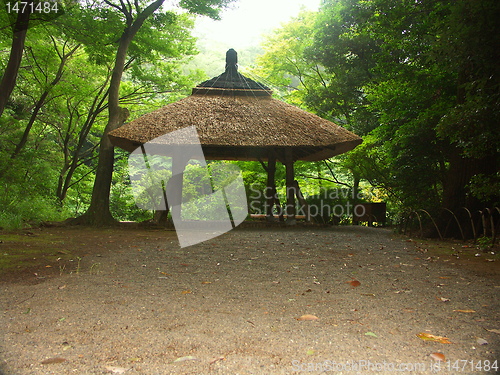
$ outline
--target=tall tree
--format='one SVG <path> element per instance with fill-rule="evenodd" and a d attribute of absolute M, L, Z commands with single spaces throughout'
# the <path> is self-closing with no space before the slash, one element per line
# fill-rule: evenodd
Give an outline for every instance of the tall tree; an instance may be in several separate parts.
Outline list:
<path fill-rule="evenodd" d="M 0 82 L 0 117 L 3 113 L 6 105 L 15 86 L 23 54 L 24 45 L 31 15 L 31 7 L 27 6 L 25 11 L 17 13 L 16 19 L 12 26 L 12 43 L 8 62 Z M 28 4 L 32 3 L 34 0 L 29 0 Z"/>
<path fill-rule="evenodd" d="M 440 28 L 442 35 L 434 50 L 436 64 L 454 72 L 455 102 L 452 109 L 440 119 L 437 129 L 439 135 L 449 140 L 452 145 L 449 156 L 449 170 L 444 187 L 443 205 L 451 209 L 458 209 L 463 206 L 473 209 L 482 209 L 486 205 L 500 202 L 500 193 L 498 189 L 500 178 L 500 70 L 498 62 L 500 58 L 500 26 L 497 21 L 500 16 L 500 3 L 494 0 L 470 1 L 461 0 L 453 3 L 446 18 L 441 21 Z M 477 184 L 491 185 L 490 194 L 479 196 L 470 193 L 474 191 L 472 179 Z"/>

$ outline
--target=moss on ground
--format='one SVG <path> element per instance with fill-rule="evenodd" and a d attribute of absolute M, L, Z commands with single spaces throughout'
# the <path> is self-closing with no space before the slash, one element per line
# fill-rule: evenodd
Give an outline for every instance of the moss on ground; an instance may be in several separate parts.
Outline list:
<path fill-rule="evenodd" d="M 64 248 L 64 239 L 56 237 L 49 233 L 40 232 L 40 234 L 33 234 L 32 232 L 4 233 L 0 233 L 0 274 L 15 269 L 22 269 L 35 266 L 52 267 L 59 261 L 64 260 L 68 260 L 72 258 L 71 252 Z"/>

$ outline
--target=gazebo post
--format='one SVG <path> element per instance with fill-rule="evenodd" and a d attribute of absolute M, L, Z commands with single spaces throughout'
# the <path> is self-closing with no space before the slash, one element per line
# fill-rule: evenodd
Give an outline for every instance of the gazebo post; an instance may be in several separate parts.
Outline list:
<path fill-rule="evenodd" d="M 274 221 L 273 209 L 276 199 L 275 173 L 276 171 L 276 159 L 275 155 L 269 155 L 268 157 L 267 170 L 266 168 L 267 174 L 267 181 L 266 196 L 265 194 L 267 200 L 266 205 L 266 221 Z"/>
<path fill-rule="evenodd" d="M 172 177 L 168 180 L 166 188 L 166 194 L 169 198 L 169 202 L 168 202 L 174 223 L 175 223 L 176 219 L 179 223 L 182 219 L 182 214 L 181 210 L 184 174 L 185 169 L 190 159 L 190 156 L 182 154 L 182 150 L 181 146 L 174 147 L 174 152 L 172 156 L 172 164 L 171 169 L 172 173 Z"/>
<path fill-rule="evenodd" d="M 286 223 L 289 225 L 293 225 L 296 224 L 296 219 L 295 198 L 296 194 L 295 189 L 294 165 L 292 148 L 290 147 L 285 148 L 285 153 L 284 162 L 286 170 L 286 211 L 287 219 Z"/>

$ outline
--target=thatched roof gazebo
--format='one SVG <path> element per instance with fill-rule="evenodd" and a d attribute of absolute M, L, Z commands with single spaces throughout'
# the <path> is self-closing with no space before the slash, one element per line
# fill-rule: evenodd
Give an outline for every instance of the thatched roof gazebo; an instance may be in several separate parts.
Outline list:
<path fill-rule="evenodd" d="M 268 172 L 268 191 L 273 192 L 267 206 L 267 215 L 272 218 L 272 207 L 277 201 L 274 177 L 276 160 L 280 161 L 286 166 L 287 194 L 287 221 L 295 222 L 295 196 L 301 197 L 298 187 L 294 179 L 293 164 L 296 160 L 318 161 L 349 151 L 361 143 L 361 138 L 338 125 L 294 106 L 272 98 L 272 91 L 267 87 L 244 76 L 237 71 L 237 52 L 230 48 L 226 55 L 226 69 L 224 73 L 200 84 L 192 90 L 192 95 L 147 114 L 109 133 L 109 138 L 114 145 L 131 152 L 138 147 L 163 135 L 190 126 L 195 126 L 206 160 L 260 160 Z M 267 161 L 267 166 L 262 162 Z"/>

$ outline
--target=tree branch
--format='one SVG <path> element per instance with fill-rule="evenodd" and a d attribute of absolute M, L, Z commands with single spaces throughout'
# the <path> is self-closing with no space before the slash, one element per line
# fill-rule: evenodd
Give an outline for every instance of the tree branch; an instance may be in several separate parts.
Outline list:
<path fill-rule="evenodd" d="M 328 163 L 327 160 L 324 160 L 324 163 L 328 169 L 333 178 L 335 183 L 350 187 L 351 188 L 352 186 L 348 184 L 341 182 L 337 179 L 333 170 Z"/>
<path fill-rule="evenodd" d="M 352 188 L 352 186 L 348 184 L 337 180 L 336 178 L 334 179 L 333 180 L 328 178 L 316 176 L 310 176 L 302 174 L 297 174 L 298 176 L 303 177 L 309 179 L 313 179 L 326 181 L 349 187 L 350 188 Z"/>

